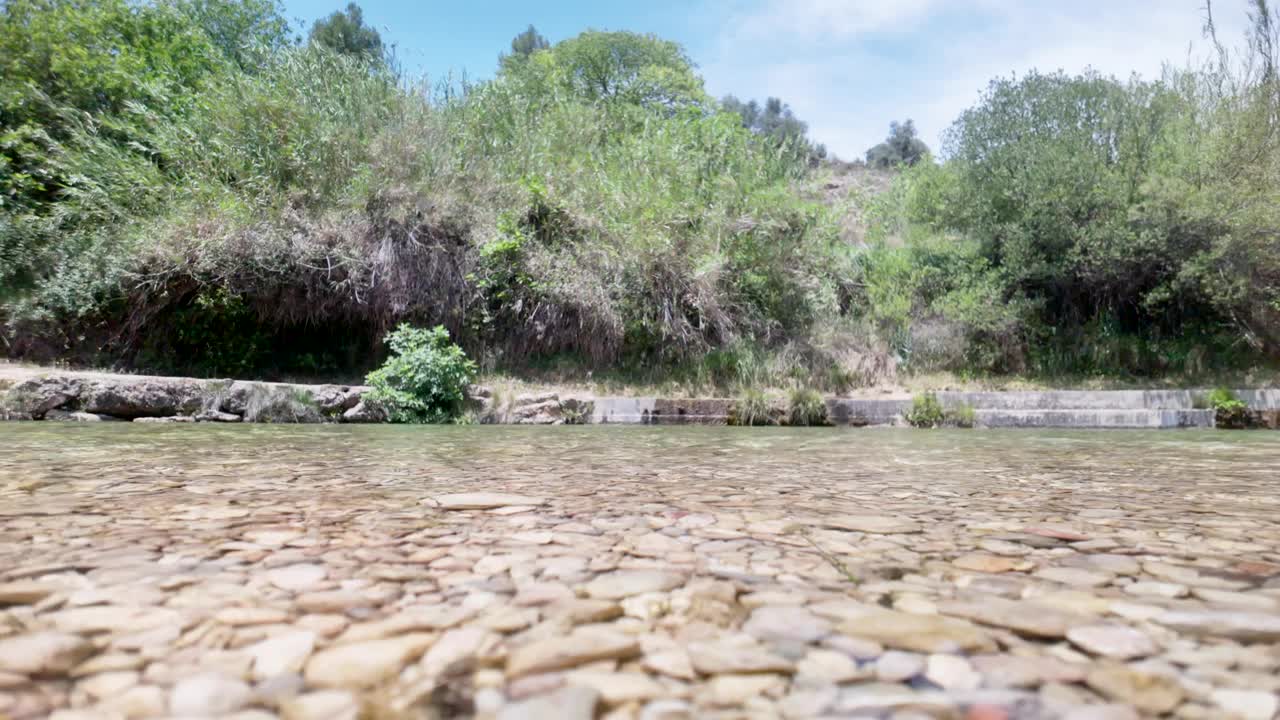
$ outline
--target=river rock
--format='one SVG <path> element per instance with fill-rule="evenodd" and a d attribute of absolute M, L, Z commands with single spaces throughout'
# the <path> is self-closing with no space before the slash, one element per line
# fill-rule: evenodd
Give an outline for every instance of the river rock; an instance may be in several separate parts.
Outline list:
<path fill-rule="evenodd" d="M 1213 690 L 1210 694 L 1210 699 L 1217 708 L 1241 720 L 1273 720 L 1280 711 L 1280 698 L 1275 693 L 1262 690 L 1245 690 L 1221 688 Z"/>
<path fill-rule="evenodd" d="M 360 717 L 361 706 L 356 697 L 348 691 L 334 690 L 325 690 L 303 694 L 282 700 L 279 705 L 281 720 L 356 720 Z"/>
<path fill-rule="evenodd" d="M 388 421 L 389 415 L 380 405 L 361 399 L 356 405 L 341 414 L 342 422 L 356 424 L 382 423 Z"/>
<path fill-rule="evenodd" d="M 686 576 L 677 573 L 655 570 L 621 570 L 600 575 L 587 584 L 585 589 L 588 596 L 595 599 L 614 600 L 644 593 L 668 591 L 682 584 Z"/>
<path fill-rule="evenodd" d="M 283 633 L 269 638 L 244 649 L 253 659 L 252 671 L 254 679 L 259 680 L 269 679 L 283 674 L 300 672 L 315 646 L 316 634 L 308 629 Z"/>
<path fill-rule="evenodd" d="M 887 647 L 929 653 L 984 651 L 994 650 L 995 644 L 986 632 L 966 621 L 939 615 L 920 615 L 888 610 L 870 611 L 839 626 L 840 631 L 853 636 L 875 641 Z"/>
<path fill-rule="evenodd" d="M 37 603 L 57 591 L 60 587 L 51 583 L 33 580 L 19 580 L 0 584 L 0 606 L 7 605 L 28 605 Z"/>
<path fill-rule="evenodd" d="M 210 394 L 204 381 L 187 378 L 163 378 L 138 376 L 127 378 L 103 378 L 90 381 L 82 391 L 79 403 L 83 411 L 131 419 L 141 417 L 161 417 L 183 415 L 190 416 L 202 409 L 204 398 Z"/>
<path fill-rule="evenodd" d="M 323 566 L 312 564 L 293 564 L 269 570 L 263 575 L 267 582 L 281 589 L 296 592 L 308 591 L 314 589 L 322 583 L 327 576 L 327 571 Z"/>
<path fill-rule="evenodd" d="M 598 630 L 578 630 L 569 635 L 537 640 L 513 649 L 509 653 L 506 667 L 508 675 L 513 677 L 564 669 L 600 660 L 628 658 L 639 653 L 639 645 L 635 638 L 610 631 Z"/>
<path fill-rule="evenodd" d="M 1091 625 L 1071 628 L 1065 636 L 1071 643 L 1092 654 L 1122 660 L 1147 656 L 1158 652 L 1158 647 L 1146 634 L 1125 625 Z"/>
<path fill-rule="evenodd" d="M 397 675 L 404 665 L 414 660 L 433 644 L 437 636 L 429 633 L 411 633 L 398 637 L 332 646 L 314 654 L 306 664 L 304 676 L 310 685 L 327 688 L 364 688 L 376 685 Z"/>
<path fill-rule="evenodd" d="M 980 600 L 947 602 L 939 604 L 939 610 L 945 614 L 962 617 L 987 625 L 1006 628 L 1030 636 L 1049 638 L 1063 637 L 1070 626 L 1083 623 L 1087 618 L 1063 612 L 1053 608 L 1027 601 L 1016 601 L 993 597 Z"/>
<path fill-rule="evenodd" d="M 1280 642 L 1280 614 L 1237 611 L 1205 610 L 1166 611 L 1154 617 L 1154 622 L 1178 631 L 1198 636 L 1223 637 L 1246 642 Z"/>
<path fill-rule="evenodd" d="M 19 416 L 23 415 L 42 420 L 50 410 L 73 404 L 83 390 L 83 381 L 79 378 L 67 376 L 54 375 L 25 380 L 10 388 L 4 396 L 1 405 L 11 413 Z"/>
<path fill-rule="evenodd" d="M 811 612 L 801 607 L 791 606 L 776 606 L 774 607 L 761 607 L 754 610 L 742 628 L 744 632 L 766 641 L 792 641 L 802 643 L 813 643 L 831 632 L 831 623 L 818 617 Z"/>
<path fill-rule="evenodd" d="M 891 650 L 886 652 L 875 661 L 874 668 L 877 679 L 886 682 L 901 682 L 909 679 L 924 672 L 926 665 L 925 657 L 917 653 Z"/>
<path fill-rule="evenodd" d="M 80 635 L 45 631 L 0 638 L 0 671 L 29 675 L 54 675 L 66 673 L 94 652 L 94 646 Z"/>
<path fill-rule="evenodd" d="M 514 494 L 479 492 L 440 495 L 433 498 L 438 507 L 447 510 L 484 510 L 508 506 L 539 506 L 547 501 L 543 498 Z"/>
<path fill-rule="evenodd" d="M 1185 692 L 1176 680 L 1167 676 L 1112 662 L 1105 662 L 1094 666 L 1087 674 L 1085 681 L 1088 686 L 1105 697 L 1132 705 L 1142 711 L 1153 714 L 1161 714 L 1171 711 L 1180 704 Z"/>
<path fill-rule="evenodd" d="M 200 717 L 232 713 L 247 705 L 251 697 L 251 690 L 244 682 L 216 673 L 203 673 L 179 680 L 172 690 L 169 701 L 169 710 L 171 714 L 181 717 Z"/>
<path fill-rule="evenodd" d="M 689 643 L 687 650 L 692 665 L 698 672 L 706 674 L 730 674 L 776 672 L 791 672 L 795 666 L 790 660 L 775 654 L 760 646 L 737 644 L 723 641 Z"/>
<path fill-rule="evenodd" d="M 821 521 L 822 526 L 833 529 L 874 534 L 901 534 L 916 533 L 921 531 L 921 526 L 909 518 L 898 516 L 868 515 L 844 515 L 840 516 L 825 517 Z"/>
<path fill-rule="evenodd" d="M 498 720 L 592 720 L 595 715 L 595 708 L 600 694 L 593 688 L 578 686 L 564 688 L 542 696 L 504 706 L 497 715 Z"/>
<path fill-rule="evenodd" d="M 946 690 L 956 691 L 977 689 L 982 684 L 982 677 L 966 659 L 959 656 L 947 654 L 933 654 L 928 657 L 924 675 L 926 679 Z"/>

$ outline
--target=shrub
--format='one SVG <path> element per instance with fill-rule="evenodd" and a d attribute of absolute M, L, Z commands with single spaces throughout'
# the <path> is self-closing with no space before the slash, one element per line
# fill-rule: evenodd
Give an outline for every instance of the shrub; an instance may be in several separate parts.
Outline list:
<path fill-rule="evenodd" d="M 963 428 L 973 428 L 976 423 L 976 412 L 973 406 L 966 403 L 961 404 L 946 409 L 945 414 L 946 423 L 953 426 Z"/>
<path fill-rule="evenodd" d="M 465 410 L 466 389 L 475 377 L 476 366 L 457 345 L 452 343 L 448 332 L 442 325 L 428 330 L 403 324 L 385 338 L 393 354 L 384 365 L 367 376 L 367 382 L 373 389 L 366 397 L 385 408 L 393 422 L 410 423 L 439 423 L 455 421 Z"/>
<path fill-rule="evenodd" d="M 1215 425 L 1222 428 L 1235 429 L 1242 429 L 1248 427 L 1251 419 L 1248 406 L 1236 396 L 1234 392 L 1227 388 L 1216 388 L 1209 394 L 1208 403 L 1215 412 Z"/>
<path fill-rule="evenodd" d="M 792 391 L 789 398 L 789 424 L 795 426 L 814 426 L 827 424 L 827 412 L 826 405 L 821 396 L 816 390 L 806 388 Z"/>
<path fill-rule="evenodd" d="M 945 412 L 935 393 L 927 392 L 913 398 L 912 406 L 906 417 L 907 422 L 916 428 L 936 428 L 943 424 L 945 417 Z"/>
<path fill-rule="evenodd" d="M 768 399 L 762 391 L 755 389 L 747 389 L 735 401 L 730 423 L 736 425 L 743 426 L 772 425 L 770 404 Z"/>

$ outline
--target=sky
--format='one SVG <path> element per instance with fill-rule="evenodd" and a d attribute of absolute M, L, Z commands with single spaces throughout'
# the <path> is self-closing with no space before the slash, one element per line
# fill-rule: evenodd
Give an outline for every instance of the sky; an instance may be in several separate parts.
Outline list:
<path fill-rule="evenodd" d="M 1108 75 L 1158 77 L 1165 62 L 1180 66 L 1206 56 L 1204 0 L 649 0 L 474 0 L 467 2 L 428 0 L 362 0 L 366 22 L 379 30 L 408 72 L 435 79 L 462 74 L 477 80 L 493 76 L 498 53 L 509 48 L 511 38 L 531 23 L 554 44 L 588 28 L 650 32 L 683 45 L 705 79 L 708 92 L 717 97 L 731 93 L 743 99 L 780 96 L 810 128 L 810 136 L 844 159 L 856 158 L 885 137 L 891 120 L 913 119 L 923 139 L 937 151 L 944 131 L 963 110 L 974 105 L 991 79 L 1033 70 L 1079 72 L 1089 67 Z M 1237 43 L 1246 28 L 1246 0 L 1214 0 L 1213 11 L 1220 38 Z M 284 0 L 287 16 L 307 25 L 341 7 L 347 0 Z"/>

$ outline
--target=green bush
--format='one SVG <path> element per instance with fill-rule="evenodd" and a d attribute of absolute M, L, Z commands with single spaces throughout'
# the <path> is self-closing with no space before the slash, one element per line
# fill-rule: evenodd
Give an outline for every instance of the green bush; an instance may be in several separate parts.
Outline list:
<path fill-rule="evenodd" d="M 973 428 L 976 423 L 976 409 L 971 405 L 962 403 L 945 410 L 945 420 L 946 424 L 961 428 Z"/>
<path fill-rule="evenodd" d="M 1215 412 L 1215 426 L 1230 429 L 1242 429 L 1248 427 L 1251 423 L 1251 416 L 1247 404 L 1240 400 L 1233 391 L 1227 388 L 1216 388 L 1208 395 L 1208 404 Z"/>
<path fill-rule="evenodd" d="M 461 417 L 465 409 L 467 387 L 474 379 L 476 366 L 459 347 L 451 342 L 448 331 L 440 325 L 429 330 L 402 325 L 386 337 L 393 354 L 383 366 L 367 375 L 367 383 L 373 388 L 366 398 L 384 408 L 393 422 L 410 423 L 447 423 Z"/>
<path fill-rule="evenodd" d="M 790 395 L 788 406 L 788 416 L 789 424 L 795 426 L 815 426 L 827 424 L 827 410 L 826 405 L 822 397 L 816 390 L 806 388 L 793 390 Z"/>
<path fill-rule="evenodd" d="M 918 428 L 935 428 L 941 426 L 946 418 L 945 412 L 935 393 L 927 392 L 913 397 L 912 407 L 906 415 L 906 419 L 909 424 Z"/>
<path fill-rule="evenodd" d="M 754 426 L 774 424 L 771 406 L 768 398 L 762 391 L 755 389 L 747 389 L 740 394 L 733 404 L 732 414 L 730 418 L 730 424 L 741 426 Z"/>

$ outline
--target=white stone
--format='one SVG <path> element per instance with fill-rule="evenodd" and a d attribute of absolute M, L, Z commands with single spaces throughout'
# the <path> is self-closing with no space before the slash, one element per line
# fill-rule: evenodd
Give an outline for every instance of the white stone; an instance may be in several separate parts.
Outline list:
<path fill-rule="evenodd" d="M 169 710 L 171 714 L 181 717 L 195 716 L 204 717 L 235 712 L 249 703 L 251 692 L 249 686 L 243 682 L 217 673 L 202 673 L 179 681 L 172 690 L 169 701 Z"/>
<path fill-rule="evenodd" d="M 253 657 L 252 673 L 255 679 L 263 680 L 284 674 L 300 672 L 315 646 L 316 634 L 308 629 L 283 633 L 269 638 L 246 648 L 246 652 Z"/>

